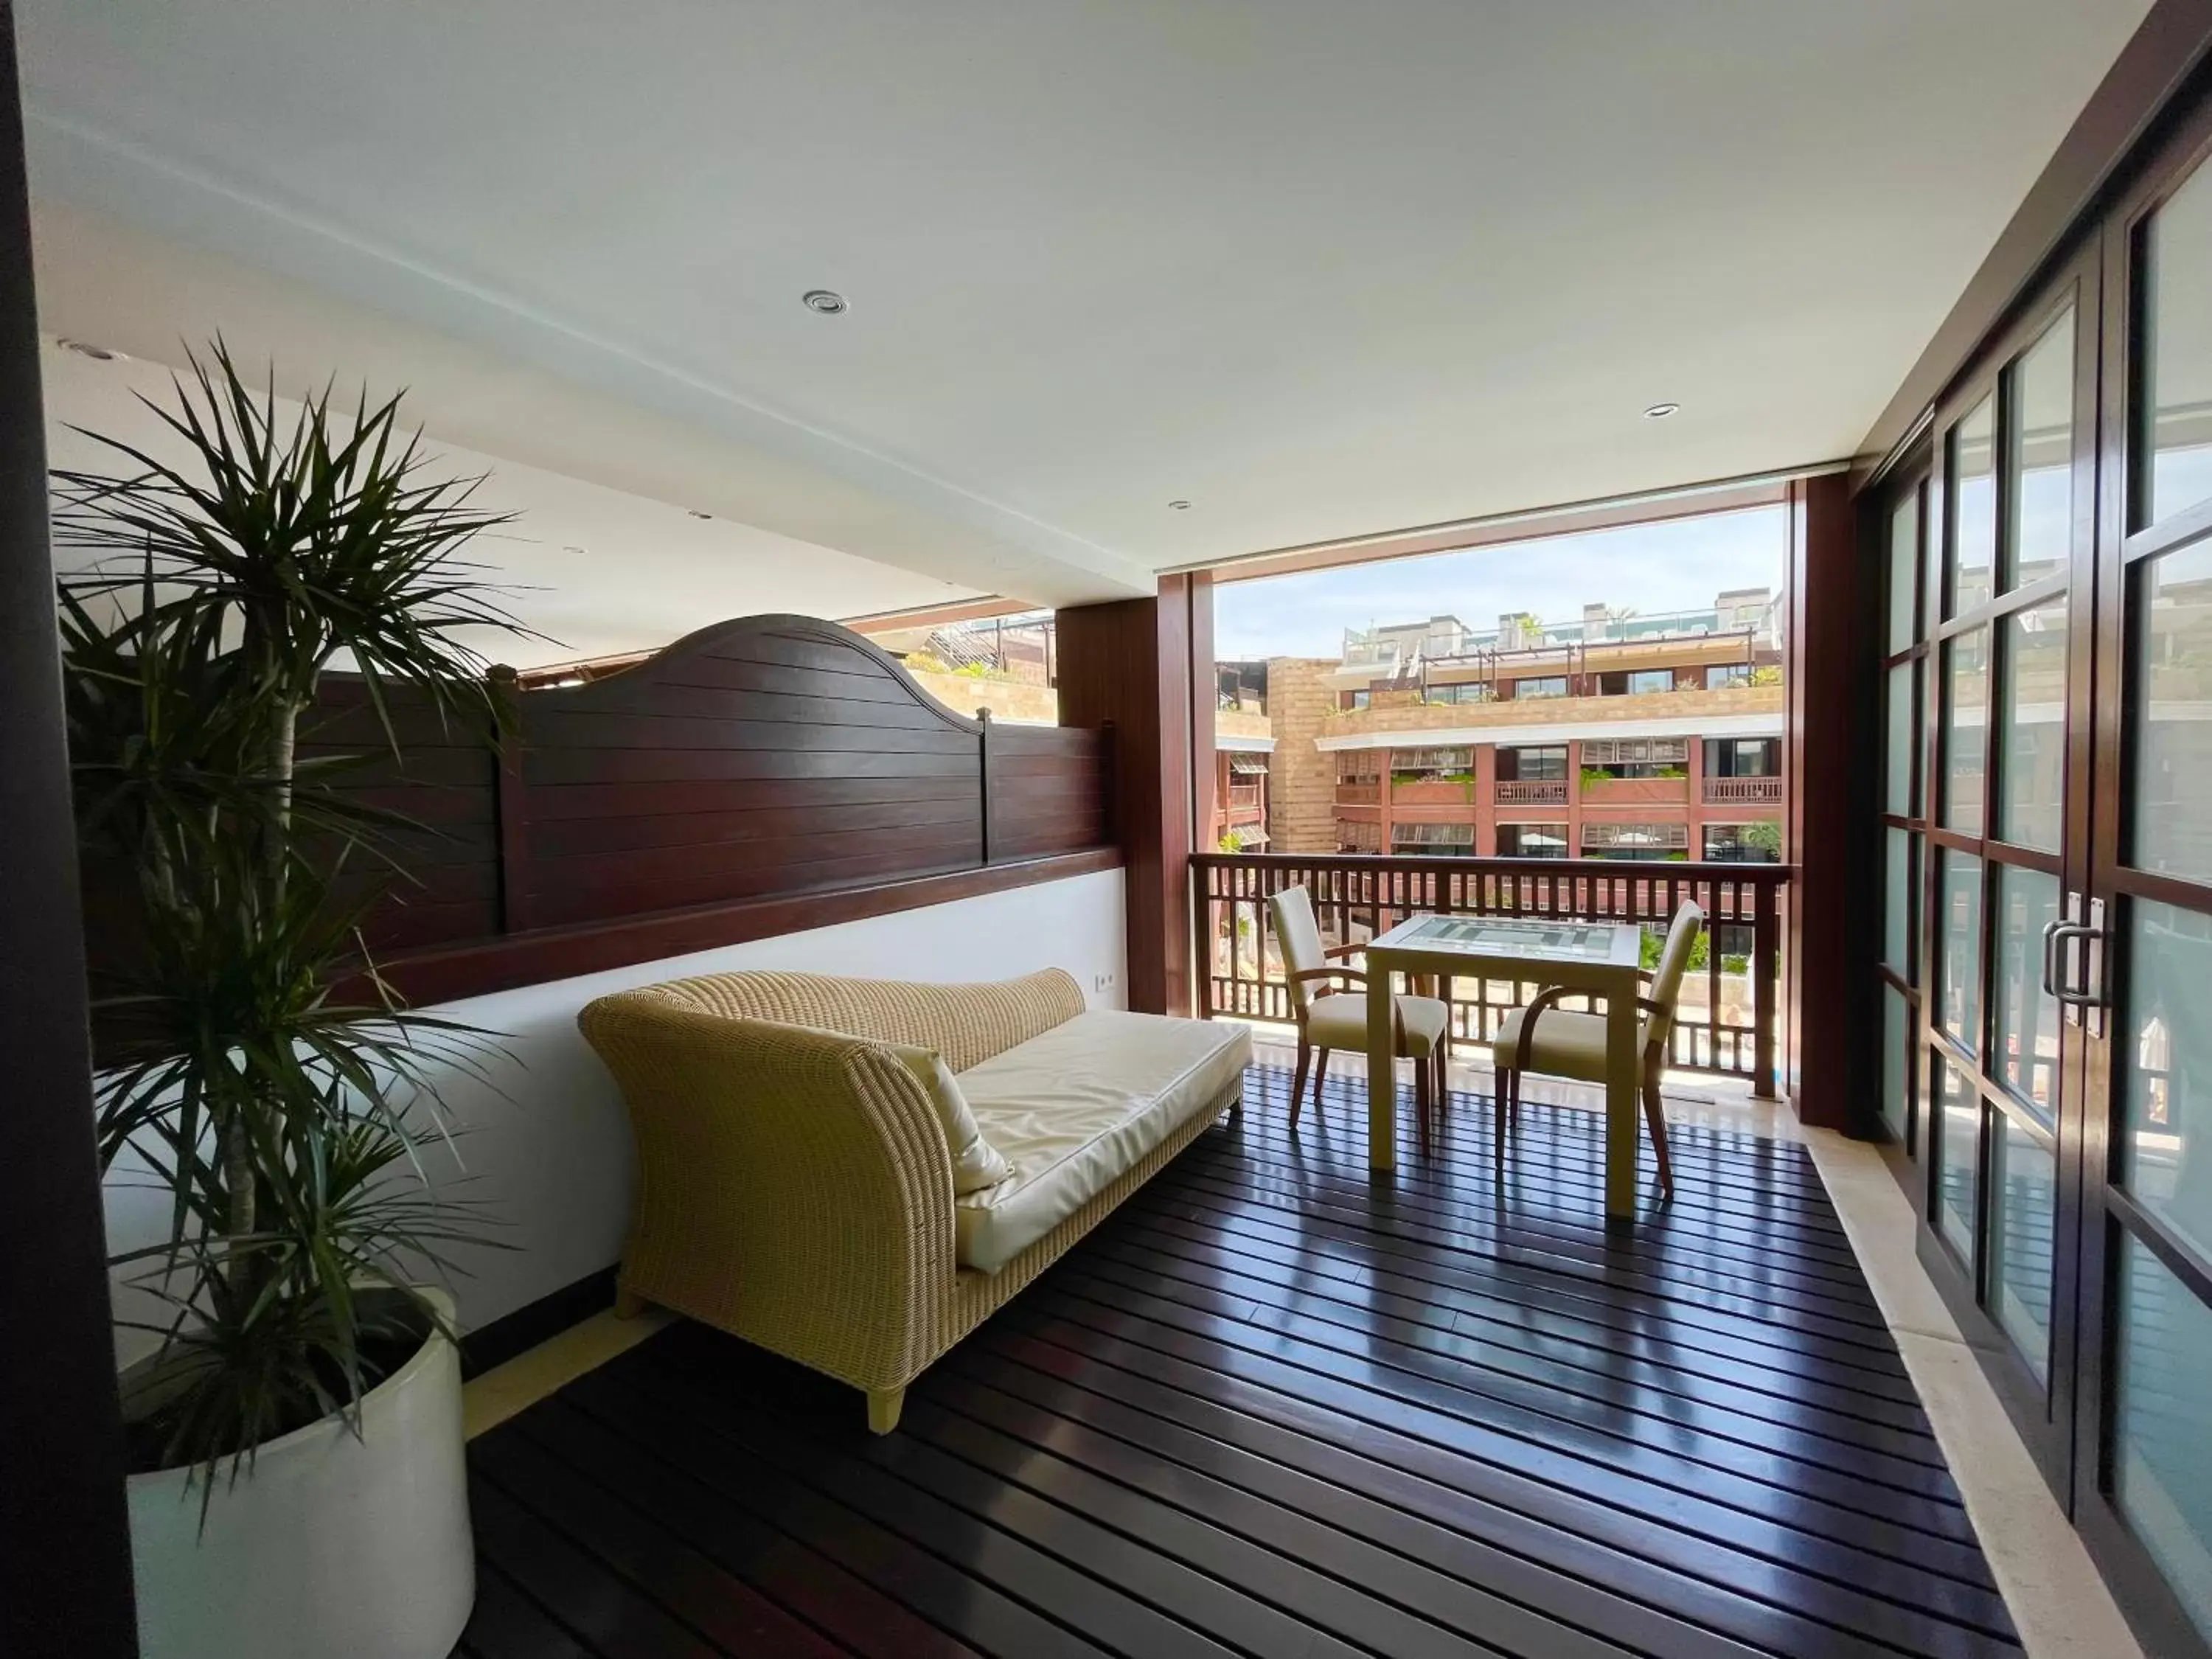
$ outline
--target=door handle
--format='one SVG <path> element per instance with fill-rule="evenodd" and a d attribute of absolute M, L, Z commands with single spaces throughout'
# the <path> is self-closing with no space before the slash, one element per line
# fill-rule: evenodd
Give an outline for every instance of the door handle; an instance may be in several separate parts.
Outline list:
<path fill-rule="evenodd" d="M 2070 939 L 2094 939 L 2097 931 L 2086 924 L 2067 922 L 2051 925 L 2046 930 L 2043 991 L 2062 1003 L 2081 1007 L 2096 1006 L 2099 1000 L 2092 991 L 2075 988 L 2063 981 L 2055 969 L 2057 955 Z"/>
<path fill-rule="evenodd" d="M 2041 933 L 2041 965 L 2039 985 L 2042 994 L 2051 997 L 2057 996 L 2054 983 L 2054 954 L 2059 922 L 2052 921 L 2045 925 Z"/>

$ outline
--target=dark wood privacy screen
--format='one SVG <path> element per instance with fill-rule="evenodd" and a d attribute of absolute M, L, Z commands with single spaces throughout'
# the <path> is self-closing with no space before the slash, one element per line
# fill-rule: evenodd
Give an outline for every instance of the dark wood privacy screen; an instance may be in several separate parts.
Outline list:
<path fill-rule="evenodd" d="M 475 732 L 446 729 L 419 704 L 393 708 L 404 759 L 378 759 L 349 775 L 347 787 L 428 827 L 405 836 L 402 859 L 413 874 L 372 911 L 367 939 L 388 979 L 417 1002 L 502 988 L 1113 866 L 1105 746 L 1100 731 L 1000 725 L 952 714 L 921 690 L 898 663 L 858 634 L 814 618 L 771 615 L 726 622 L 694 633 L 630 669 L 582 685 L 517 692 L 517 731 L 496 750 Z M 333 676 L 303 755 L 356 754 L 381 742 L 361 682 Z"/>

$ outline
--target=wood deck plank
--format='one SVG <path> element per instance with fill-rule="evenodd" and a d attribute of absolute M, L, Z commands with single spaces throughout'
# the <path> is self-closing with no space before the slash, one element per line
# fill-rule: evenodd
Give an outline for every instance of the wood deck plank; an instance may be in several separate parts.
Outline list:
<path fill-rule="evenodd" d="M 1503 1180 L 1492 1164 L 1488 1101 L 1461 1094 L 1429 1146 L 1407 1126 L 1395 1178 L 1370 1178 L 1352 1079 L 1332 1079 L 1326 1110 L 1288 1127 L 1286 1074 L 1254 1067 L 1243 1115 L 1207 1134 L 912 1388 L 900 1432 L 870 1437 L 852 1391 L 716 1333 L 680 1322 L 489 1433 L 473 1449 L 483 1592 L 462 1650 L 483 1659 L 652 1659 L 695 1653 L 1268 1656 L 1646 1659 L 2016 1659 L 2021 1650 L 1910 1379 L 1804 1148 L 1689 1127 L 1674 1130 L 1675 1201 L 1647 1204 L 1628 1237 L 1603 1227 L 1601 1120 L 1572 1109 L 1528 1107 Z"/>

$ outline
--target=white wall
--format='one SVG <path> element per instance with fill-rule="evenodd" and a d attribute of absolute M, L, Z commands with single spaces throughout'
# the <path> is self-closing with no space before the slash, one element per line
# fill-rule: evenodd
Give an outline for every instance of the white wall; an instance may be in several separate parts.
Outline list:
<path fill-rule="evenodd" d="M 508 1054 L 483 1081 L 456 1076 L 447 1093 L 467 1183 L 444 1189 L 483 1202 L 504 1224 L 494 1231 L 507 1249 L 474 1249 L 456 1259 L 467 1273 L 454 1279 L 463 1326 L 476 1328 L 617 1261 L 631 1204 L 632 1148 L 620 1091 L 574 1025 L 577 1011 L 599 995 L 659 981 L 730 969 L 769 968 L 939 982 L 999 980 L 1056 965 L 1074 974 L 1091 1007 L 1124 1006 L 1124 874 L 1112 870 L 441 1005 L 434 1012 L 503 1036 Z M 158 1239 L 166 1223 L 166 1197 L 132 1188 L 119 1165 L 107 1189 L 112 1249 Z"/>

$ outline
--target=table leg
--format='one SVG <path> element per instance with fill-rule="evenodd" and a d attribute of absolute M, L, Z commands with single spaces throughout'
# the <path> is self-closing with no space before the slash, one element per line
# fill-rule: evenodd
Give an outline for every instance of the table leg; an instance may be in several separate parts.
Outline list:
<path fill-rule="evenodd" d="M 1605 1207 L 1608 1225 L 1632 1221 L 1635 1212 L 1638 1091 L 1638 1042 L 1639 1022 L 1634 990 L 1609 995 L 1607 1024 L 1607 1052 L 1605 1137 Z"/>
<path fill-rule="evenodd" d="M 1395 1051 L 1390 974 L 1370 958 L 1368 962 L 1368 1037 L 1367 1047 L 1370 1170 L 1388 1172 L 1395 1168 Z"/>

